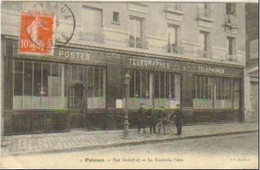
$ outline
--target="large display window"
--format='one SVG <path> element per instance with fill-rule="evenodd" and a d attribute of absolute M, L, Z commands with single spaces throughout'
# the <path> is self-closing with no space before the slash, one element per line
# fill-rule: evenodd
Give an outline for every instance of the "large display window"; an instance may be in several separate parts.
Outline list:
<path fill-rule="evenodd" d="M 193 104 L 193 108 L 198 109 L 213 109 L 211 108 L 220 109 L 239 109 L 240 91 L 240 80 L 235 78 L 219 77 L 215 77 L 200 75 L 195 75 L 195 79 Z"/>
<path fill-rule="evenodd" d="M 167 72 L 161 72 L 142 70 L 135 70 L 133 69 L 128 71 L 131 77 L 130 85 L 130 89 L 129 93 L 130 97 L 128 104 L 130 108 L 139 108 L 141 103 L 143 103 L 145 107 L 154 106 L 154 108 L 159 108 L 163 106 L 165 108 L 176 108 L 176 105 L 180 103 L 180 75 L 175 73 Z"/>
<path fill-rule="evenodd" d="M 13 95 L 14 93 L 13 100 L 13 108 L 16 109 L 58 109 L 67 108 L 67 95 L 65 89 L 65 85 L 64 81 L 65 77 L 64 64 L 53 63 L 33 61 L 19 60 L 15 60 L 13 64 L 14 64 L 13 79 L 14 77 Z"/>

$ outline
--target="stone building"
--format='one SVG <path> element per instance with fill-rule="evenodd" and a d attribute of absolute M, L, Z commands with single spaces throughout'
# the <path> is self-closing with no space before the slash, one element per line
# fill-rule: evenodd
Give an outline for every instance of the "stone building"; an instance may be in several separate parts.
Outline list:
<path fill-rule="evenodd" d="M 104 129 L 119 129 L 123 126 L 122 115 L 124 110 L 125 98 L 123 80 L 124 74 L 129 73 L 131 77 L 128 102 L 130 127 L 135 127 L 136 121 L 136 112 L 142 102 L 145 107 L 152 107 L 157 111 L 162 105 L 167 112 L 173 112 L 177 104 L 180 104 L 185 117 L 185 124 L 194 124 L 206 122 L 213 122 L 244 121 L 244 79 L 246 59 L 245 50 L 246 33 L 245 28 L 245 3 L 165 3 L 75 2 L 60 3 L 56 2 L 2 2 L 1 14 L 2 18 L 2 82 L 3 96 L 2 101 L 4 130 L 4 134 L 38 133 L 68 131 L 73 128 Z M 31 33 L 29 29 L 33 17 L 36 13 L 55 15 L 55 45 L 51 54 L 22 53 L 20 48 L 40 47 L 38 40 L 44 38 L 37 32 Z M 20 30 L 25 30 L 28 37 L 31 41 L 21 39 Z M 44 23 L 38 23 L 40 29 L 44 29 Z M 21 27 L 22 14 L 25 21 Z"/>
<path fill-rule="evenodd" d="M 250 4 L 246 4 L 246 71 L 245 80 L 246 84 L 245 89 L 245 104 L 246 108 L 245 115 L 245 121 L 250 122 L 258 121 L 259 116 L 258 118 L 259 111 L 258 107 L 259 103 L 258 97 L 259 93 L 258 88 L 258 79 L 259 75 L 258 73 L 259 71 L 258 66 L 259 62 L 258 49 L 258 40 L 259 42 L 258 35 L 258 4 L 256 3 L 248 3 Z"/>

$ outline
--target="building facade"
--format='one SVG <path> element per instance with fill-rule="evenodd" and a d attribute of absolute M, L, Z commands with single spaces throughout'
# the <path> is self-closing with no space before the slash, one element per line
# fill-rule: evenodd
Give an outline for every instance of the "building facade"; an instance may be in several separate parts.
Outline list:
<path fill-rule="evenodd" d="M 258 4 L 256 3 L 248 3 L 250 4 L 246 4 L 246 72 L 245 79 L 246 83 L 245 94 L 245 99 L 246 103 L 245 104 L 246 108 L 245 117 L 245 121 L 250 122 L 254 122 L 258 121 L 259 117 L 259 111 L 258 107 L 259 103 L 258 96 L 259 93 L 258 88 L 259 71 L 258 66 L 259 62 L 258 49 L 259 48 L 258 43 L 259 42 L 258 35 Z"/>
<path fill-rule="evenodd" d="M 185 117 L 184 123 L 191 124 L 205 122 L 244 121 L 244 91 L 245 53 L 245 3 L 143 3 L 73 2 L 60 3 L 54 2 L 2 2 L 2 66 L 3 112 L 4 134 L 14 134 L 52 132 L 68 131 L 72 128 L 105 129 L 117 129 L 123 126 L 122 118 L 125 99 L 123 77 L 127 72 L 131 75 L 128 104 L 130 127 L 134 127 L 136 122 L 136 112 L 142 102 L 146 108 L 151 106 L 157 111 L 162 105 L 167 112 L 172 112 L 180 104 Z M 22 54 L 17 51 L 20 46 L 30 46 L 30 42 L 19 42 L 19 37 L 21 13 L 28 10 L 44 12 L 55 12 L 56 18 L 56 40 L 53 55 L 44 55 Z M 70 12 L 65 15 L 65 9 Z"/>

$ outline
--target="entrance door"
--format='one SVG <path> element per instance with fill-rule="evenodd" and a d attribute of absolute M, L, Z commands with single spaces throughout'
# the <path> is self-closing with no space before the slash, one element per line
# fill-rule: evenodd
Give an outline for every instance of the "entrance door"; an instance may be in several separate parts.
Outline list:
<path fill-rule="evenodd" d="M 74 83 L 70 90 L 70 106 L 71 124 L 71 128 L 82 128 L 84 125 L 84 121 L 87 105 L 86 107 L 85 94 L 85 87 L 84 83 L 80 83 L 82 82 L 78 83 Z"/>

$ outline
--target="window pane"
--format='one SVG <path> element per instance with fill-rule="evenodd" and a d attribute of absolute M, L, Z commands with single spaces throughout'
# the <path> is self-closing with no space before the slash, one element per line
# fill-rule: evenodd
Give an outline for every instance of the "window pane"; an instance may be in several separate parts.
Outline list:
<path fill-rule="evenodd" d="M 130 18 L 129 23 L 129 30 L 130 36 L 135 37 L 135 20 Z"/>
<path fill-rule="evenodd" d="M 89 97 L 93 97 L 93 67 L 88 67 L 88 78 L 87 82 L 88 86 L 87 84 L 88 90 L 87 92 L 88 96 Z"/>
<path fill-rule="evenodd" d="M 78 79 L 78 73 L 77 75 L 78 71 L 78 66 L 74 65 L 72 67 L 72 79 L 73 81 L 77 81 Z"/>
<path fill-rule="evenodd" d="M 41 63 L 34 63 L 34 93 L 33 91 L 34 96 L 38 96 L 40 95 L 41 87 Z"/>
<path fill-rule="evenodd" d="M 89 32 L 96 32 L 100 30 L 102 26 L 102 11 L 97 9 L 89 8 L 84 7 L 83 19 L 84 29 L 86 29 L 88 33 Z"/>
<path fill-rule="evenodd" d="M 50 74 L 50 64 L 48 63 L 44 63 L 43 66 L 43 79 L 42 81 L 43 87 L 42 91 L 43 90 L 45 96 L 48 96 L 49 86 L 49 79 L 48 81 Z"/>
<path fill-rule="evenodd" d="M 60 79 L 61 76 L 60 75 L 61 70 L 60 72 L 60 64 L 54 64 L 53 62 L 52 67 L 52 76 L 48 76 L 48 84 L 49 92 L 49 96 L 58 96 L 62 95 L 60 93 L 61 90 Z"/>
<path fill-rule="evenodd" d="M 14 86 L 14 95 L 17 96 L 22 96 L 23 91 L 22 87 L 23 89 L 22 85 L 23 79 L 23 62 L 21 61 L 16 61 L 15 64 L 15 73 L 14 77 L 15 75 Z"/>
<path fill-rule="evenodd" d="M 141 28 L 141 21 L 139 20 L 135 20 L 136 22 L 136 26 L 135 24 L 136 30 L 136 34 L 135 34 L 137 38 L 141 39 L 141 33 L 142 35 Z"/>
<path fill-rule="evenodd" d="M 155 98 L 159 98 L 160 96 L 159 95 L 160 83 L 159 78 L 159 74 L 157 71 L 154 75 L 156 76 L 154 76 L 155 80 L 154 82 L 155 90 Z"/>
<path fill-rule="evenodd" d="M 170 83 L 171 81 L 170 92 L 171 98 L 176 98 L 175 93 L 175 86 L 176 88 L 175 79 L 175 75 L 173 74 L 171 74 L 170 81 L 171 79 Z"/>
<path fill-rule="evenodd" d="M 79 81 L 83 81 L 84 79 L 84 67 L 82 66 L 78 66 L 78 77 Z"/>
<path fill-rule="evenodd" d="M 140 71 L 138 71 L 140 70 L 136 71 L 136 83 L 135 87 L 136 87 L 135 95 L 136 97 L 140 97 Z"/>
<path fill-rule="evenodd" d="M 25 74 L 24 72 L 24 95 L 28 95 L 31 96 L 32 94 L 32 63 L 30 62 L 25 62 L 24 68 L 25 66 L 24 70 Z"/>
<path fill-rule="evenodd" d="M 129 95 L 130 97 L 134 97 L 135 96 L 134 93 L 134 71 L 133 70 L 129 70 L 129 75 L 130 73 L 131 79 L 129 89 L 130 90 Z"/>
<path fill-rule="evenodd" d="M 94 93 L 95 97 L 96 97 L 100 96 L 99 91 L 100 86 L 99 77 L 99 69 L 97 66 L 94 70 Z"/>

